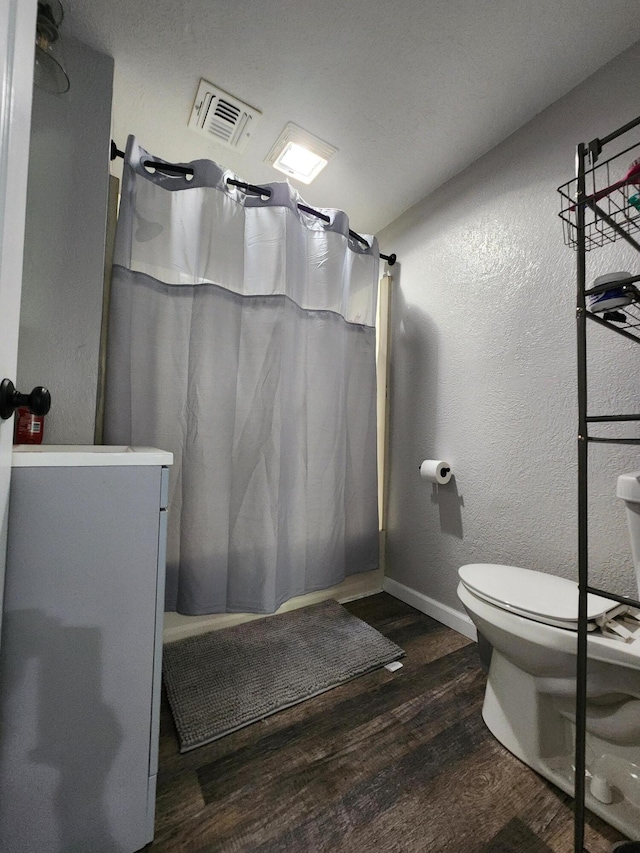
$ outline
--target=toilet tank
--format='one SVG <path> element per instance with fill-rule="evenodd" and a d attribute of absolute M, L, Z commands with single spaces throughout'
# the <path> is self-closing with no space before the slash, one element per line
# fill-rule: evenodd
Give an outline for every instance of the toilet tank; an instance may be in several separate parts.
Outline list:
<path fill-rule="evenodd" d="M 627 520 L 631 543 L 632 554 L 636 576 L 638 590 L 640 598 L 640 470 L 636 472 L 620 475 L 617 481 L 617 497 L 622 499 L 625 503 Z"/>

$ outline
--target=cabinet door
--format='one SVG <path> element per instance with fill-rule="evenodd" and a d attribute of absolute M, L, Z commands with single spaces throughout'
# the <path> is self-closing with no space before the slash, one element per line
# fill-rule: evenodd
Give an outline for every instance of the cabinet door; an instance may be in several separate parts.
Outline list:
<path fill-rule="evenodd" d="M 156 620 L 161 471 L 160 467 L 86 468 L 14 468 L 8 550 L 4 646 L 0 651 L 0 694 L 4 746 L 0 756 L 0 850 L 48 853 L 76 850 L 133 852 L 148 841 L 148 782 Z"/>

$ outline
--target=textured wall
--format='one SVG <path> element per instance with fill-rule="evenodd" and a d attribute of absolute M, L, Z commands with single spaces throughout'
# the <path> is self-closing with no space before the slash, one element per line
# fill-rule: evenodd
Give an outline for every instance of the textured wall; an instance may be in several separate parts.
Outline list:
<path fill-rule="evenodd" d="M 556 187 L 573 176 L 575 143 L 604 135 L 637 115 L 639 107 L 640 43 L 630 49 L 396 221 L 379 235 L 382 247 L 397 253 L 401 263 L 395 268 L 392 343 L 390 489 L 386 573 L 395 580 L 461 611 L 455 592 L 458 566 L 471 562 L 503 562 L 577 578 L 577 406 L 575 344 L 575 253 L 563 244 Z M 636 593 L 622 504 L 615 498 L 616 474 L 640 468 L 640 449 L 591 445 L 591 581 L 626 594 Z M 640 347 L 590 323 L 590 365 L 591 413 L 640 411 Z M 603 272 L 624 269 L 640 274 L 640 256 L 619 245 L 589 255 L 588 280 Z M 422 458 L 447 458 L 455 468 L 455 480 L 439 490 L 420 480 L 417 469 Z M 617 434 L 633 434 L 633 428 L 623 427 Z"/>
<path fill-rule="evenodd" d="M 113 60 L 70 38 L 64 38 L 63 48 L 66 68 L 72 84 L 68 93 L 55 96 L 36 88 L 33 101 L 23 281 L 18 360 L 18 387 L 24 391 L 42 383 L 51 390 L 53 404 L 45 424 L 45 443 L 93 443 L 104 268 L 105 234 L 108 188 Z"/>

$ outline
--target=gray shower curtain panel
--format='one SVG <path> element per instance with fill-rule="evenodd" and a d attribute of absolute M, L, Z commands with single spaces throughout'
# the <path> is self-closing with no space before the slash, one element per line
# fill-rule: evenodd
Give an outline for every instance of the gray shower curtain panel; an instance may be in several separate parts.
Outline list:
<path fill-rule="evenodd" d="M 194 161 L 192 179 L 150 172 L 142 163 L 151 157 L 131 136 L 127 144 L 112 286 L 107 363 L 105 440 L 110 444 L 159 447 L 174 453 L 170 489 L 166 608 L 188 614 L 228 612 L 274 612 L 287 598 L 338 584 L 349 574 L 375 569 L 378 564 L 376 441 L 375 329 L 379 250 L 373 237 L 370 249 L 349 237 L 346 214 L 326 209 L 330 224 L 299 210 L 297 193 L 286 183 L 270 183 L 271 198 L 252 196 L 226 183 L 236 176 L 209 160 Z"/>

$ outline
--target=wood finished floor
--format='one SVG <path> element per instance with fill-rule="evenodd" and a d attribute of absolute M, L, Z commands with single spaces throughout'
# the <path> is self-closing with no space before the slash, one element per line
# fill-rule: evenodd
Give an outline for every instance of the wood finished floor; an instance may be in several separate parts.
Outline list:
<path fill-rule="evenodd" d="M 155 841 L 144 849 L 150 853 L 360 853 L 459 853 L 573 853 L 573 826 L 570 799 L 517 760 L 491 737 L 480 716 L 485 681 L 473 643 L 385 593 L 346 604 L 347 608 L 405 649 L 404 667 L 396 673 L 380 669 L 187 754 L 180 756 L 169 707 L 163 698 Z M 585 848 L 590 853 L 609 853 L 612 844 L 624 837 L 599 819 L 589 815 Z"/>

